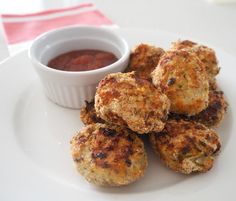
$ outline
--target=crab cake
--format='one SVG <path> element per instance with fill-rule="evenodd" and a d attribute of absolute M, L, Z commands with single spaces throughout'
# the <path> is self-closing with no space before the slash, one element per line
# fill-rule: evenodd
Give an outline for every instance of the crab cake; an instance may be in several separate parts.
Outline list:
<path fill-rule="evenodd" d="M 82 122 L 86 125 L 94 123 L 104 123 L 104 120 L 103 120 L 97 116 L 94 106 L 94 101 L 88 102 L 86 100 L 86 106 L 81 109 L 80 114 L 80 118 Z"/>
<path fill-rule="evenodd" d="M 189 40 L 182 40 L 184 41 L 178 40 L 177 42 L 173 42 L 171 45 L 171 49 L 176 50 L 186 49 L 187 48 L 191 48 L 197 45 L 198 44 L 194 42 Z"/>
<path fill-rule="evenodd" d="M 224 95 L 222 91 L 213 90 L 215 91 L 210 91 L 209 96 L 209 104 L 207 108 L 198 114 L 194 116 L 191 117 L 192 120 L 205 124 L 208 127 L 217 127 L 221 122 L 224 118 L 228 105 L 224 97 Z"/>
<path fill-rule="evenodd" d="M 209 81 L 212 88 L 215 88 L 215 77 L 219 72 L 220 69 L 219 69 L 217 60 L 216 55 L 214 50 L 206 46 L 200 45 L 194 42 L 188 40 L 184 40 L 182 41 L 178 41 L 172 44 L 172 48 L 170 49 L 176 50 L 185 49 L 183 50 L 189 51 L 189 50 L 194 52 L 202 62 L 204 65 L 206 69 L 208 76 Z"/>
<path fill-rule="evenodd" d="M 193 115 L 199 113 L 207 107 L 208 103 L 209 85 L 205 69 L 201 61 L 197 57 L 194 53 L 189 52 L 182 50 L 176 50 L 167 52 L 162 56 L 158 65 L 152 73 L 152 81 L 155 86 L 160 86 L 163 92 L 167 95 L 170 100 L 171 104 L 170 111 L 176 113 L 180 114 Z"/>
<path fill-rule="evenodd" d="M 150 79 L 151 77 L 150 75 L 157 65 L 159 61 L 161 56 L 164 54 L 164 50 L 161 48 L 153 46 L 146 44 L 139 44 L 139 45 L 135 47 L 131 54 L 130 59 L 129 68 L 128 66 L 127 72 L 135 71 L 137 76 L 143 79 Z"/>
<path fill-rule="evenodd" d="M 172 119 L 182 119 L 190 121 L 195 121 L 203 124 L 208 127 L 217 127 L 221 122 L 224 118 L 228 105 L 228 104 L 225 99 L 222 91 L 214 90 L 209 92 L 209 103 L 207 108 L 198 114 L 193 116 L 189 116 L 174 114 L 173 113 L 169 114 L 169 117 Z"/>
<path fill-rule="evenodd" d="M 96 123 L 87 126 L 80 130 L 80 131 L 71 141 L 72 156 L 77 169 L 82 176 L 84 177 L 90 182 L 97 185 L 108 186 L 119 186 L 126 185 L 135 181 L 142 177 L 147 167 L 147 158 L 143 143 L 140 138 L 131 131 L 127 129 L 115 126 L 109 126 L 105 124 Z"/>
<path fill-rule="evenodd" d="M 173 120 L 169 120 L 166 124 L 165 129 L 161 132 L 150 135 L 150 141 L 154 149 L 159 155 L 161 159 L 168 167 L 177 172 L 188 174 L 195 172 L 205 172 L 211 169 L 213 165 L 216 156 L 219 151 L 221 146 L 218 135 L 212 130 L 199 123 L 180 120 L 180 121 Z"/>
<path fill-rule="evenodd" d="M 95 109 L 98 116 L 104 120 L 109 123 L 118 125 L 128 127 L 132 130 L 140 134 L 148 133 L 153 131 L 158 132 L 164 128 L 164 124 L 169 110 L 170 104 L 169 100 L 165 94 L 163 94 L 148 81 L 137 77 L 133 72 L 129 73 L 118 73 L 110 74 L 100 81 L 99 85 L 96 92 L 95 99 Z"/>

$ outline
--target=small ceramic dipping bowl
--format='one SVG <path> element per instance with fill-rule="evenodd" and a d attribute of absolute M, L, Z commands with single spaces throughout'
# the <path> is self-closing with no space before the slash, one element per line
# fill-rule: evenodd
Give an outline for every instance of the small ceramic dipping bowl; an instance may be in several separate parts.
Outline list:
<path fill-rule="evenodd" d="M 54 30 L 43 34 L 34 40 L 29 50 L 29 57 L 38 74 L 44 88 L 47 97 L 52 101 L 61 106 L 76 109 L 80 108 L 85 105 L 85 101 L 91 101 L 94 97 L 96 87 L 100 80 L 110 73 L 121 72 L 127 67 L 129 60 L 130 50 L 126 41 L 117 33 L 107 28 L 103 28 L 86 26 L 79 26 L 75 27 L 71 27 Z M 86 71 L 67 71 L 54 69 L 47 66 L 49 61 L 59 55 L 76 50 L 83 50 L 86 49 L 91 49 L 104 51 L 113 53 L 118 59 L 116 62 L 102 68 Z"/>

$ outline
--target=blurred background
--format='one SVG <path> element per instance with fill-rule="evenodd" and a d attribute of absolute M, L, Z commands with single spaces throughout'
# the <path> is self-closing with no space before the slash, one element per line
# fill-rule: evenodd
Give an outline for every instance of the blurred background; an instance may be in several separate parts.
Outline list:
<path fill-rule="evenodd" d="M 103 0 L 91 0 L 92 3 L 107 17 L 114 23 L 122 28 L 137 28 L 153 30 L 163 30 L 184 35 L 190 38 L 195 38 L 201 41 L 206 41 L 210 44 L 217 46 L 236 56 L 236 0 L 147 0 L 119 0 L 115 1 Z M 0 14 L 23 14 L 43 11 L 48 9 L 61 8 L 77 5 L 89 1 L 75 0 L 0 0 Z"/>

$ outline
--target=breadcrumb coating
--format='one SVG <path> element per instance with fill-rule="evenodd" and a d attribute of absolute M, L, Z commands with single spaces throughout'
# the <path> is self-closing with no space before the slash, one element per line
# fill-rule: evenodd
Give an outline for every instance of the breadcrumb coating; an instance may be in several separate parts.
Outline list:
<path fill-rule="evenodd" d="M 161 48 L 146 44 L 138 44 L 133 50 L 130 57 L 130 62 L 127 70 L 126 71 L 128 72 L 135 71 L 136 75 L 141 78 L 144 79 L 150 80 L 151 78 L 151 73 L 155 68 L 157 66 L 161 56 L 164 54 L 164 50 Z"/>
<path fill-rule="evenodd" d="M 96 123 L 87 126 L 81 129 L 77 135 L 71 140 L 71 150 L 73 159 L 78 172 L 88 181 L 96 185 L 105 186 L 120 186 L 129 184 L 137 180 L 143 176 L 148 164 L 143 142 L 131 131 L 127 129 L 116 126 L 113 126 L 104 124 Z"/>
<path fill-rule="evenodd" d="M 80 114 L 80 118 L 82 122 L 86 125 L 92 124 L 93 123 L 105 123 L 105 121 L 98 117 L 95 110 L 94 105 L 94 101 L 88 102 L 86 100 L 86 106 L 81 109 Z"/>
<path fill-rule="evenodd" d="M 190 174 L 196 172 L 205 172 L 211 169 L 213 166 L 216 154 L 219 152 L 221 146 L 219 138 L 217 134 L 212 130 L 199 123 L 186 121 L 182 120 L 177 121 L 175 120 L 169 120 L 166 124 L 164 131 L 150 135 L 150 141 L 156 153 L 158 153 L 161 159 L 168 167 L 177 172 L 180 172 L 186 174 Z"/>
<path fill-rule="evenodd" d="M 209 103 L 207 108 L 198 114 L 193 116 L 189 116 L 176 114 L 172 113 L 169 114 L 169 118 L 174 119 L 183 119 L 189 121 L 195 121 L 203 124 L 208 127 L 215 127 L 219 126 L 223 119 L 227 110 L 228 104 L 224 97 L 224 95 L 222 91 L 216 90 L 211 90 L 209 94 Z"/>
<path fill-rule="evenodd" d="M 206 69 L 209 81 L 209 83 L 212 89 L 215 89 L 215 76 L 219 73 L 220 67 L 219 69 L 218 63 L 215 52 L 214 50 L 206 46 L 197 44 L 197 43 L 187 40 L 182 40 L 184 41 L 179 41 L 172 43 L 172 45 L 171 49 L 174 50 L 183 50 L 190 51 L 194 52 L 204 65 Z"/>
<path fill-rule="evenodd" d="M 165 122 L 169 110 L 170 104 L 169 100 L 165 94 L 161 93 L 159 89 L 155 88 L 151 83 L 146 80 L 139 78 L 132 72 L 130 73 L 118 73 L 110 74 L 100 81 L 99 85 L 96 92 L 95 99 L 95 109 L 98 116 L 104 120 L 109 123 L 127 127 L 136 132 L 140 134 L 143 134 L 155 131 L 156 132 L 161 131 L 164 127 Z"/>
<path fill-rule="evenodd" d="M 201 61 L 197 58 L 195 54 L 188 52 L 184 50 L 167 51 L 161 58 L 159 63 L 155 70 L 152 73 L 152 81 L 155 86 L 160 86 L 162 90 L 168 97 L 170 99 L 171 105 L 170 111 L 176 113 L 180 114 L 193 115 L 199 113 L 207 107 L 208 103 L 209 85 L 205 69 Z"/>

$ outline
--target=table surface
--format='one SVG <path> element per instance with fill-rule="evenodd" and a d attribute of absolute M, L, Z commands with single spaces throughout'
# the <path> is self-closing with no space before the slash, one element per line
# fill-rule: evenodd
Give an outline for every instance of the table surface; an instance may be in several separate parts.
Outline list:
<path fill-rule="evenodd" d="M 96 0 L 92 0 L 88 2 L 94 3 L 104 14 L 120 27 L 129 28 L 138 28 L 156 30 L 163 30 L 174 33 L 177 33 L 188 37 L 197 39 L 201 41 L 205 41 L 219 47 L 228 52 L 236 56 L 236 3 L 222 4 L 215 4 L 205 0 L 124 0 L 114 1 Z M 12 1 L 6 0 L 0 0 L 0 13 L 27 13 L 45 10 L 45 9 L 58 8 L 76 5 L 82 2 L 86 2 L 88 1 L 77 0 L 16 0 Z"/>

